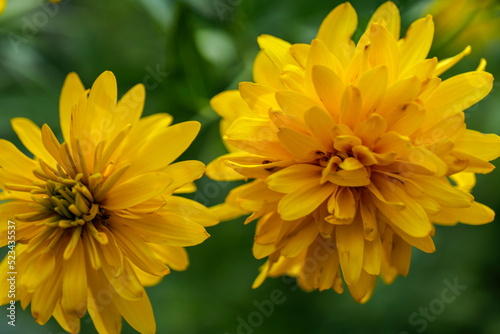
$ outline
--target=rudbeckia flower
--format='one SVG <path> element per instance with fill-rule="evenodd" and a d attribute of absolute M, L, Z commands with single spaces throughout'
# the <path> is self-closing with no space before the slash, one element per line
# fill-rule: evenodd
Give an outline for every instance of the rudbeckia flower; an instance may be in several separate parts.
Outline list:
<path fill-rule="evenodd" d="M 404 37 L 400 39 L 400 18 L 397 6 L 388 1 L 374 13 L 365 32 L 356 44 L 350 39 L 357 27 L 357 14 L 349 3 L 340 4 L 325 19 L 311 44 L 293 44 L 265 34 L 257 39 L 261 49 L 255 60 L 253 70 L 254 82 L 241 82 L 238 90 L 224 92 L 212 98 L 211 105 L 223 119 L 221 125 L 224 140 L 231 152 L 213 161 L 207 168 L 207 175 L 220 180 L 253 179 L 231 191 L 223 205 L 214 207 L 213 212 L 224 220 L 246 212 L 252 213 L 245 223 L 257 220 L 253 253 L 257 259 L 268 258 L 253 286 L 259 286 L 265 278 L 286 275 L 296 277 L 303 290 L 333 289 L 339 293 L 343 291 L 342 277 L 354 299 L 361 303 L 370 299 L 378 274 L 387 282 L 392 282 L 397 275 L 408 275 L 412 247 L 429 253 L 434 252 L 434 224 L 453 225 L 459 222 L 475 225 L 491 222 L 495 212 L 476 201 L 469 192 L 475 181 L 475 173 L 489 173 L 494 167 L 489 161 L 500 156 L 500 137 L 466 129 L 463 111 L 485 97 L 492 88 L 493 76 L 484 71 L 484 60 L 477 70 L 443 80 L 438 77 L 460 60 L 464 53 L 441 61 L 427 57 L 433 39 L 434 27 L 432 17 L 428 16 L 413 22 Z"/>
<path fill-rule="evenodd" d="M 173 194 L 194 191 L 193 180 L 200 178 L 204 171 L 204 165 L 197 161 L 173 162 L 188 148 L 200 129 L 199 122 L 185 122 L 170 126 L 172 119 L 169 114 L 157 114 L 140 119 L 144 105 L 145 89 L 141 84 L 135 86 L 118 101 L 116 80 L 112 72 L 105 72 L 97 78 L 90 90 L 85 90 L 76 73 L 69 74 L 63 86 L 60 102 L 60 119 L 64 142 L 60 143 L 47 124 L 40 128 L 27 118 L 12 119 L 12 126 L 23 144 L 35 157 L 29 158 L 8 141 L 0 139 L 0 200 L 6 200 L 0 207 L 2 246 L 7 245 L 7 226 L 15 223 L 15 268 L 11 268 L 6 256 L 1 265 L 1 304 L 10 303 L 7 272 L 17 272 L 15 297 L 25 309 L 30 303 L 32 315 L 39 324 L 45 324 L 52 315 L 67 332 L 75 333 L 79 331 L 81 317 L 88 311 L 99 333 L 119 333 L 123 318 L 140 333 L 155 333 L 155 322 L 151 305 L 143 286 L 156 283 L 172 269 L 183 270 L 189 265 L 185 247 L 199 244 L 209 236 L 204 227 L 218 222 L 203 205 Z"/>

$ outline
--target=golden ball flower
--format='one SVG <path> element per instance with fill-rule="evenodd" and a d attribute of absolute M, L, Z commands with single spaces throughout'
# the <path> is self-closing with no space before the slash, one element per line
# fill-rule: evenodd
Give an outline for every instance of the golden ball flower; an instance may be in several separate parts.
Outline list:
<path fill-rule="evenodd" d="M 404 37 L 400 39 L 400 18 L 398 8 L 391 2 L 386 2 L 374 13 L 365 32 L 356 44 L 350 39 L 357 27 L 357 14 L 349 3 L 340 4 L 324 20 L 315 39 L 310 44 L 293 44 L 265 34 L 257 39 L 261 49 L 255 60 L 253 70 L 254 82 L 241 82 L 238 90 L 224 92 L 211 99 L 212 108 L 222 117 L 221 131 L 230 153 L 215 160 L 206 169 L 210 177 L 221 180 L 254 179 L 230 192 L 225 203 L 212 209 L 223 220 L 248 212 L 252 213 L 246 222 L 257 220 L 253 253 L 257 259 L 268 258 L 253 286 L 259 286 L 266 277 L 285 275 L 296 277 L 301 287 L 306 290 L 331 288 L 340 293 L 343 289 L 342 277 L 355 300 L 363 303 L 371 297 L 378 274 L 387 282 L 392 282 L 397 274 L 408 275 L 412 246 L 429 253 L 435 251 L 433 240 L 434 224 L 453 225 L 457 223 L 482 224 L 493 221 L 494 211 L 475 201 L 470 191 L 475 182 L 475 173 L 489 173 L 495 167 L 489 162 L 500 155 L 500 137 L 466 129 L 463 111 L 485 97 L 492 88 L 493 76 L 484 71 L 484 60 L 477 70 L 442 80 L 439 76 L 459 61 L 466 53 L 439 61 L 428 56 L 434 33 L 432 16 L 421 18 L 412 24 Z"/>

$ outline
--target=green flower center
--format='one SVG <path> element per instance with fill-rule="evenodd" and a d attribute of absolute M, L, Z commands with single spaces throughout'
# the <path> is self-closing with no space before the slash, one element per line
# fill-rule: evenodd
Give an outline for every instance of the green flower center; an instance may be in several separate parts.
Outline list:
<path fill-rule="evenodd" d="M 101 223 L 106 224 L 109 216 L 99 204 L 95 202 L 94 197 L 88 186 L 83 181 L 83 175 L 81 172 L 72 178 L 65 173 L 59 165 L 57 170 L 50 167 L 42 161 L 40 161 L 40 167 L 33 171 L 34 175 L 42 181 L 33 181 L 33 187 L 13 185 L 6 185 L 9 190 L 30 192 L 32 196 L 34 212 L 18 215 L 14 218 L 26 222 L 42 221 L 39 223 L 50 227 L 69 228 L 83 226 L 88 222 Z"/>

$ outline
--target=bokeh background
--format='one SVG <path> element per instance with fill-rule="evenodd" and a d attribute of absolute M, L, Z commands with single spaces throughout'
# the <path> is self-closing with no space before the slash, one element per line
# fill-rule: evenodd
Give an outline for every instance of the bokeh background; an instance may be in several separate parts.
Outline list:
<path fill-rule="evenodd" d="M 225 152 L 219 133 L 219 119 L 208 103 L 210 98 L 221 91 L 237 88 L 238 81 L 251 81 L 252 62 L 258 51 L 257 35 L 270 34 L 294 43 L 311 43 L 322 20 L 341 0 L 298 1 L 284 0 L 145 0 L 99 1 L 65 0 L 58 6 L 44 1 L 11 1 L 0 19 L 0 136 L 22 147 L 8 121 L 14 117 L 28 117 L 39 125 L 46 123 L 59 135 L 58 110 L 59 93 L 67 72 L 76 71 L 87 88 L 103 70 L 112 70 L 117 77 L 119 96 L 137 83 L 143 82 L 147 89 L 144 115 L 165 112 L 172 114 L 175 122 L 198 119 L 202 124 L 201 133 L 181 159 L 197 159 L 207 163 Z M 156 317 L 158 333 L 246 333 L 492 333 L 500 333 L 500 222 L 479 226 L 438 227 L 435 239 L 437 251 L 433 254 L 426 254 L 414 249 L 409 277 L 398 277 L 390 287 L 379 281 L 371 300 L 363 305 L 355 304 L 347 290 L 341 296 L 332 291 L 306 293 L 295 289 L 289 280 L 269 279 L 257 290 L 250 289 L 262 261 L 254 260 L 251 251 L 255 223 L 244 227 L 242 218 L 207 229 L 212 236 L 200 246 L 188 248 L 191 264 L 186 272 L 173 272 L 158 285 L 147 289 Z M 459 34 L 438 40 L 430 55 L 445 58 L 460 52 L 468 43 L 473 46 L 473 52 L 445 76 L 474 70 L 483 56 L 489 61 L 487 69 L 500 79 L 498 31 L 493 24 L 469 34 L 469 40 L 450 43 L 459 40 Z M 480 131 L 500 134 L 500 94 L 497 80 L 493 90 L 486 99 L 466 111 L 467 127 Z M 64 333 L 54 319 L 44 326 L 36 324 L 28 309 L 23 312 L 18 304 L 16 328 L 8 327 L 5 307 L 1 306 L 0 333 Z M 500 170 L 480 177 L 473 193 L 477 200 L 500 212 Z M 196 199 L 207 205 L 219 204 L 235 184 L 211 181 L 204 176 L 197 184 Z M 395 1 L 402 13 L 402 35 L 413 20 L 422 16 L 429 1 L 402 1 Z M 354 37 L 359 38 L 373 12 L 383 1 L 353 0 L 353 4 L 359 15 L 359 28 Z M 258 317 L 256 304 L 269 299 L 274 290 L 281 291 L 283 303 L 274 306 L 273 312 Z M 466 286 L 453 302 L 439 306 L 446 280 Z M 82 333 L 96 333 L 87 314 L 82 320 Z M 490 8 L 484 18 L 500 21 L 499 12 Z M 430 306 L 435 310 L 426 321 L 419 311 Z M 135 333 L 133 329 L 124 322 L 123 333 Z M 448 1 L 450 7 L 458 1 Z"/>

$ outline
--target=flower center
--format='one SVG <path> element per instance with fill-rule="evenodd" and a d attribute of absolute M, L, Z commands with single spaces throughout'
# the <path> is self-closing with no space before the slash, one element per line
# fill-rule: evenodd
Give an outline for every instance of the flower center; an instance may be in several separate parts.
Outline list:
<path fill-rule="evenodd" d="M 85 222 L 94 220 L 97 216 L 101 216 L 105 215 L 101 211 L 99 205 L 95 203 L 92 195 L 88 188 L 80 181 L 82 173 L 78 175 L 76 180 L 68 179 L 61 179 L 59 183 L 51 180 L 47 181 L 46 186 L 46 190 L 49 197 L 41 199 L 47 204 L 50 203 L 54 211 L 62 218 L 58 222 L 59 227 L 63 228 L 81 225 L 85 225 Z M 40 204 L 39 200 L 35 200 Z"/>
<path fill-rule="evenodd" d="M 59 227 L 64 229 L 79 226 L 83 226 L 88 222 L 101 223 L 106 224 L 109 216 L 96 202 L 92 193 L 83 181 L 83 174 L 79 173 L 73 178 L 63 171 L 59 164 L 57 170 L 40 160 L 40 167 L 33 171 L 36 177 L 42 181 L 33 181 L 33 187 L 8 185 L 7 188 L 11 190 L 30 192 L 32 200 L 37 203 L 33 205 L 36 211 L 28 214 L 17 215 L 16 218 L 25 222 L 30 222 L 42 220 L 41 224 L 51 227 Z"/>

